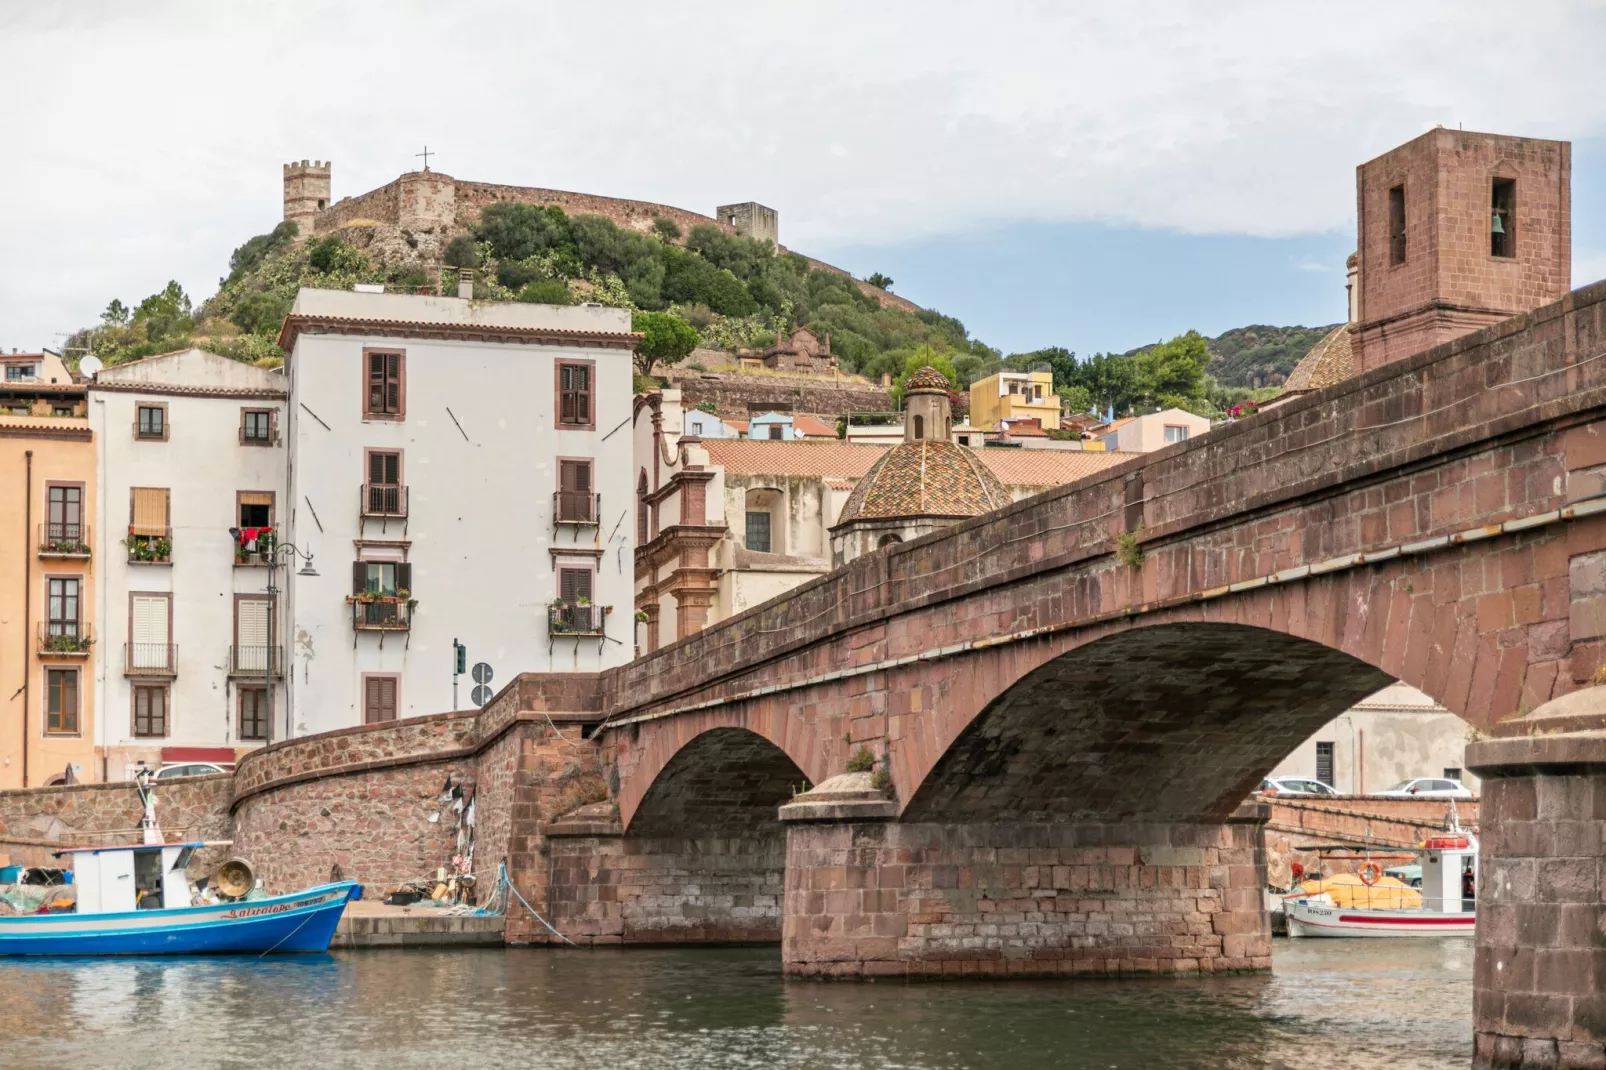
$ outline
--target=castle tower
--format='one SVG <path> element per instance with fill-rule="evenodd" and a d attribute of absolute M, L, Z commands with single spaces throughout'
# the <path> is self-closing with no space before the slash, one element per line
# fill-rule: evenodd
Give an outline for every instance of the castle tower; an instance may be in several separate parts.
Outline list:
<path fill-rule="evenodd" d="M 1356 372 L 1363 373 L 1563 297 L 1570 289 L 1570 143 L 1437 128 L 1357 168 L 1359 293 L 1355 314 Z"/>
<path fill-rule="evenodd" d="M 738 235 L 774 242 L 778 247 L 778 211 L 754 202 L 744 202 L 738 204 L 722 205 L 717 208 L 715 214 L 719 221 L 734 229 Z"/>
<path fill-rule="evenodd" d="M 315 217 L 330 204 L 332 162 L 302 160 L 283 165 L 284 203 L 284 220 L 298 223 L 301 238 L 313 234 Z"/>

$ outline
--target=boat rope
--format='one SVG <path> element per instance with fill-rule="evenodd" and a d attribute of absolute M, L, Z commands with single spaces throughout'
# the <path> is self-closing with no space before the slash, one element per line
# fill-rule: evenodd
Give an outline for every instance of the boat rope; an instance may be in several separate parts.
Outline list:
<path fill-rule="evenodd" d="M 510 882 L 505 862 L 499 864 L 499 891 L 503 888 L 507 889 L 546 929 L 565 943 L 572 947 L 580 947 L 556 929 L 538 912 L 528 902 Z"/>
<path fill-rule="evenodd" d="M 293 937 L 318 913 L 318 909 L 311 909 L 298 925 L 289 933 L 283 937 L 271 947 L 259 955 L 259 958 L 264 957 L 274 951 L 285 942 Z"/>

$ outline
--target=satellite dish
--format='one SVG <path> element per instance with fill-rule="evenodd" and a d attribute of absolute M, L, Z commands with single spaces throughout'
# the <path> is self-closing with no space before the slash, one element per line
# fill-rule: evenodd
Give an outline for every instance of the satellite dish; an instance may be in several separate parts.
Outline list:
<path fill-rule="evenodd" d="M 103 367 L 103 363 L 99 358 L 92 355 L 89 355 L 82 358 L 79 363 L 79 367 L 80 373 L 90 378 L 94 378 Z"/>
<path fill-rule="evenodd" d="M 471 674 L 472 678 L 476 684 L 484 685 L 488 685 L 492 682 L 493 676 L 493 671 L 490 665 L 484 662 L 479 662 L 472 667 Z"/>
<path fill-rule="evenodd" d="M 478 707 L 482 707 L 492 698 L 492 692 L 490 687 L 483 685 L 476 685 L 471 692 L 471 700 L 474 705 Z"/>

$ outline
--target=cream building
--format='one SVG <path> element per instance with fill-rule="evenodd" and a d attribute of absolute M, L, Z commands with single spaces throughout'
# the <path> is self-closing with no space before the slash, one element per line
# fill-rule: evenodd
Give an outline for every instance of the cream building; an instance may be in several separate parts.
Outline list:
<path fill-rule="evenodd" d="M 599 671 L 632 657 L 631 565 L 635 544 L 630 430 L 633 347 L 628 309 L 484 302 L 458 297 L 303 289 L 280 334 L 289 379 L 287 537 L 300 551 L 315 555 L 315 577 L 287 570 L 290 731 L 297 735 L 473 706 L 475 682 L 453 677 L 455 642 L 465 645 L 469 666 L 484 661 L 494 673 L 486 695 L 520 672 Z"/>
<path fill-rule="evenodd" d="M 1202 435 L 1210 430 L 1210 422 L 1207 418 L 1176 408 L 1114 421 L 1101 437 L 1106 449 L 1129 453 L 1149 453 Z"/>
<path fill-rule="evenodd" d="M 1344 713 L 1311 736 L 1279 765 L 1272 774 L 1318 778 L 1344 794 L 1363 794 L 1385 790 L 1408 779 L 1423 777 L 1459 779 L 1476 793 L 1480 781 L 1464 769 L 1463 757 L 1470 727 L 1466 722 L 1415 688 L 1397 681 Z"/>
<path fill-rule="evenodd" d="M 268 737 L 269 597 L 262 553 L 284 509 L 286 461 L 282 438 L 286 406 L 284 376 L 193 348 L 104 369 L 89 386 L 90 420 L 99 444 L 97 556 L 100 577 L 95 616 L 98 623 L 96 739 L 110 780 L 125 779 L 135 764 L 201 760 L 230 764 L 243 749 L 258 746 Z M 283 642 L 275 635 L 273 668 L 283 674 Z M 258 531 L 259 542 L 241 542 L 233 532 Z"/>

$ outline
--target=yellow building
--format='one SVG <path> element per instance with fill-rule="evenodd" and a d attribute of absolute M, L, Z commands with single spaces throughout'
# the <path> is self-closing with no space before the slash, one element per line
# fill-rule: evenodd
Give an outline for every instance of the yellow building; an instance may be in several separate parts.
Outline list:
<path fill-rule="evenodd" d="M 58 356 L 48 353 L 0 355 L 0 594 L 0 788 L 39 786 L 71 778 L 86 782 L 103 780 L 95 755 L 93 687 L 94 671 L 92 525 L 95 521 L 95 454 L 83 385 L 75 383 Z"/>
<path fill-rule="evenodd" d="M 971 384 L 969 423 L 985 431 L 996 430 L 1000 421 L 1022 418 L 1037 418 L 1043 430 L 1058 430 L 1060 426 L 1060 400 L 1053 392 L 1053 377 L 1050 371 L 1017 372 L 1006 370 Z"/>

